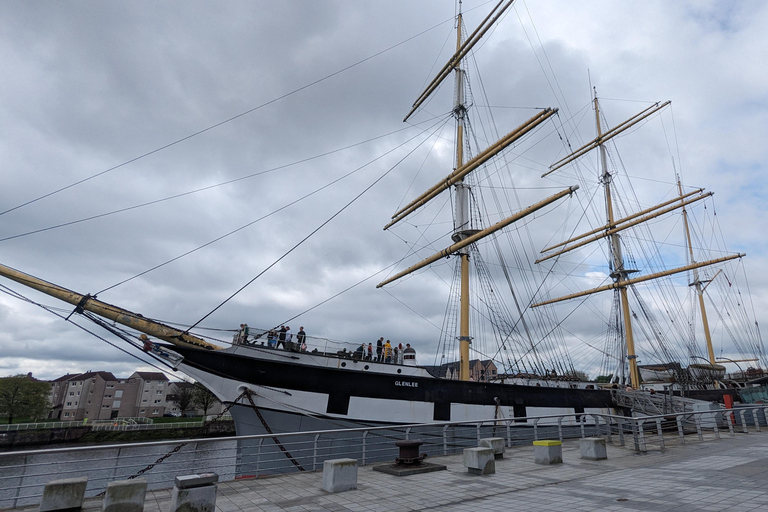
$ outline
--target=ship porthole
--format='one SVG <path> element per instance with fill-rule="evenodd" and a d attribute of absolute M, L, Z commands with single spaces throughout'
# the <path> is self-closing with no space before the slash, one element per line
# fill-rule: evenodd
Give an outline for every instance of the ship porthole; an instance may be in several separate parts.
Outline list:
<path fill-rule="evenodd" d="M 369 365 L 366 365 L 365 364 L 364 369 L 367 370 L 369 369 Z"/>
<path fill-rule="evenodd" d="M 398 374 L 402 373 L 402 371 L 403 370 L 399 369 L 397 371 Z"/>
<path fill-rule="evenodd" d="M 346 367 L 346 362 L 342 362 L 341 365 L 342 367 Z"/>

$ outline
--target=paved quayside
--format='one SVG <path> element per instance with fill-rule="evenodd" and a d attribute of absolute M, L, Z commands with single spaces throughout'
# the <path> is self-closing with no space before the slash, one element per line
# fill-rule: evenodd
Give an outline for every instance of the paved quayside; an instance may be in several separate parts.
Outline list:
<path fill-rule="evenodd" d="M 249 479 L 219 483 L 216 510 L 220 512 L 289 510 L 294 511 L 388 511 L 425 510 L 456 511 L 472 510 L 591 511 L 641 510 L 672 511 L 768 510 L 768 431 L 744 433 L 678 446 L 669 446 L 663 451 L 650 449 L 646 454 L 638 454 L 631 449 L 608 445 L 608 460 L 593 461 L 580 459 L 579 439 L 564 441 L 563 446 L 563 463 L 549 466 L 534 463 L 532 446 L 508 448 L 502 460 L 496 460 L 496 474 L 477 476 L 468 474 L 461 455 L 434 457 L 427 460 L 446 465 L 448 470 L 405 477 L 398 477 L 371 470 L 372 466 L 359 467 L 357 490 L 333 494 L 322 490 L 322 472 L 297 473 L 258 479 Z M 170 508 L 171 490 L 147 492 L 145 512 L 165 512 Z M 101 506 L 101 499 L 87 499 L 83 511 L 98 511 Z M 19 510 L 37 510 L 31 507 Z"/>

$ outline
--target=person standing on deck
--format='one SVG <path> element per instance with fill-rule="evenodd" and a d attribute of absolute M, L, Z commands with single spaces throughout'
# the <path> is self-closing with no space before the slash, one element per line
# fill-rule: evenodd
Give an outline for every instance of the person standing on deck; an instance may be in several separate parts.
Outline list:
<path fill-rule="evenodd" d="M 392 347 L 390 343 L 390 340 L 387 340 L 383 347 L 384 355 L 384 362 L 387 363 L 391 363 L 392 361 Z"/>
<path fill-rule="evenodd" d="M 372 361 L 373 359 L 373 347 L 371 343 L 369 343 L 367 349 L 367 360 Z"/>
<path fill-rule="evenodd" d="M 287 344 L 292 342 L 293 340 L 293 335 L 291 331 L 290 330 L 290 326 L 286 326 L 286 346 L 288 346 Z"/>
<path fill-rule="evenodd" d="M 376 353 L 377 354 L 376 361 L 381 363 L 382 359 L 382 352 L 384 339 L 382 336 L 377 342 Z"/>
<path fill-rule="evenodd" d="M 306 350 L 305 339 L 306 341 L 306 334 L 303 326 L 301 326 L 298 333 L 296 334 L 297 344 L 301 347 L 303 347 L 302 350 Z"/>
<path fill-rule="evenodd" d="M 276 348 L 280 348 L 281 343 L 282 344 L 284 349 L 286 348 L 286 327 L 281 325 L 280 330 L 278 335 L 278 339 L 277 343 Z"/>

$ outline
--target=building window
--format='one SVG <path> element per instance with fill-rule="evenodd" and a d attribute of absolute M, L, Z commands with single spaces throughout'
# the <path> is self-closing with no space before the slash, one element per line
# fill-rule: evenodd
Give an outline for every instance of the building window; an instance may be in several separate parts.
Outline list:
<path fill-rule="evenodd" d="M 121 404 L 121 401 L 119 400 L 115 400 L 112 405 L 113 408 L 119 408 Z"/>
<path fill-rule="evenodd" d="M 157 409 L 153 409 L 152 415 L 153 414 L 159 414 L 159 410 Z"/>
<path fill-rule="evenodd" d="M 102 408 L 105 409 L 109 409 L 110 407 L 110 405 L 103 405 Z"/>
<path fill-rule="evenodd" d="M 109 388 L 114 388 L 114 384 L 107 384 L 106 387 Z"/>
<path fill-rule="evenodd" d="M 154 400 L 155 405 L 156 404 L 161 403 L 161 400 Z"/>
<path fill-rule="evenodd" d="M 144 399 L 143 398 L 142 403 L 145 403 L 149 401 L 147 399 Z"/>
<path fill-rule="evenodd" d="M 142 414 L 144 414 L 146 412 L 145 409 L 141 409 L 140 412 Z"/>
<path fill-rule="evenodd" d="M 67 404 L 66 404 L 68 407 L 72 406 L 72 402 L 67 402 Z"/>
<path fill-rule="evenodd" d="M 156 392 L 157 395 L 161 395 L 163 394 L 163 390 L 162 389 L 158 389 Z"/>
<path fill-rule="evenodd" d="M 144 393 L 148 393 L 149 391 L 149 389 L 144 389 Z"/>
<path fill-rule="evenodd" d="M 69 392 L 69 396 L 74 396 L 74 392 Z"/>
<path fill-rule="evenodd" d="M 112 398 L 112 395 L 111 394 L 107 395 L 105 393 L 104 398 Z"/>
<path fill-rule="evenodd" d="M 69 412 L 65 412 L 64 415 L 64 417 L 69 417 Z"/>
<path fill-rule="evenodd" d="M 121 398 L 123 394 L 123 390 L 116 390 L 115 393 L 115 398 Z"/>

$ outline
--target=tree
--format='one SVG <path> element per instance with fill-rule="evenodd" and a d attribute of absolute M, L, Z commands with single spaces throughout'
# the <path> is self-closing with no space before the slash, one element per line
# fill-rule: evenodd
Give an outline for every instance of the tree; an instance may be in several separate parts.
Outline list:
<path fill-rule="evenodd" d="M 180 382 L 176 384 L 178 390 L 173 400 L 180 409 L 182 416 L 184 416 L 185 412 L 192 408 L 193 404 L 194 394 L 193 386 L 187 382 Z"/>
<path fill-rule="evenodd" d="M 49 399 L 50 385 L 46 382 L 36 380 L 29 375 L 18 375 L 0 378 L 0 416 L 8 416 L 8 424 L 12 423 L 14 417 L 23 417 L 35 420 L 45 415 L 50 407 Z"/>
<path fill-rule="evenodd" d="M 213 393 L 200 383 L 196 383 L 194 387 L 193 396 L 193 404 L 198 408 L 203 410 L 203 416 L 207 416 L 208 411 L 218 400 Z"/>

